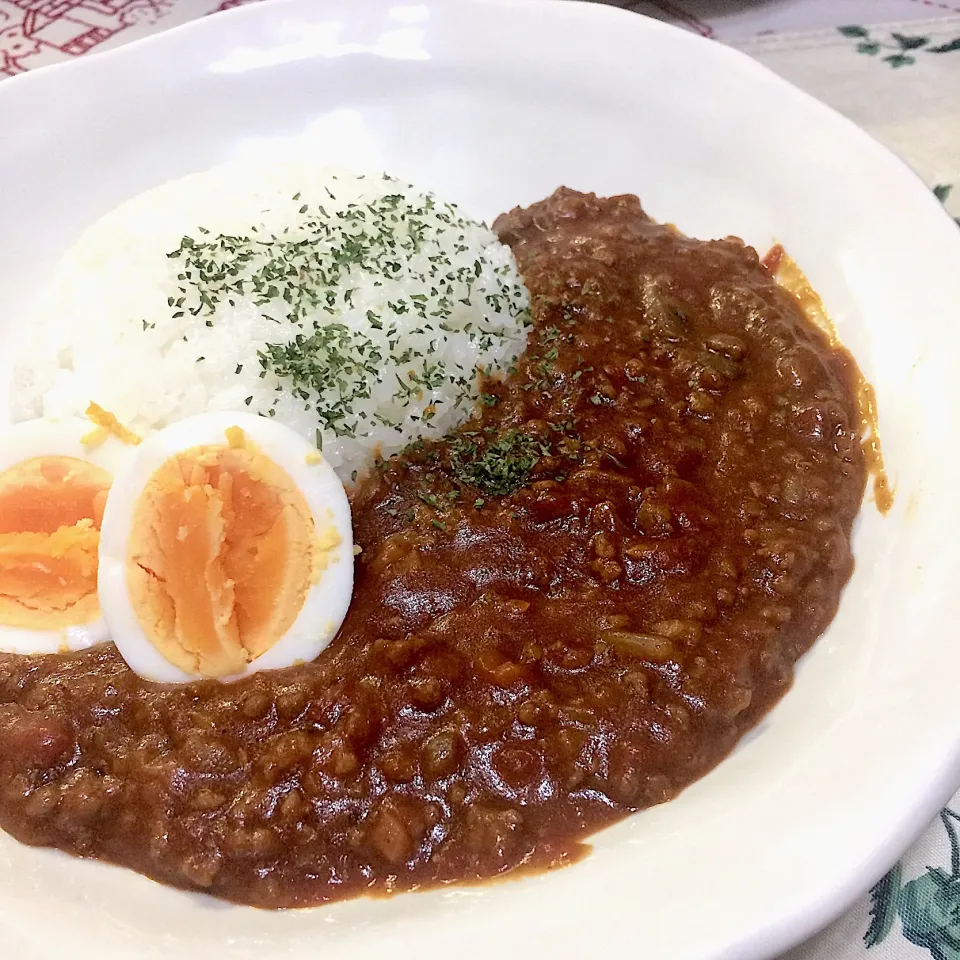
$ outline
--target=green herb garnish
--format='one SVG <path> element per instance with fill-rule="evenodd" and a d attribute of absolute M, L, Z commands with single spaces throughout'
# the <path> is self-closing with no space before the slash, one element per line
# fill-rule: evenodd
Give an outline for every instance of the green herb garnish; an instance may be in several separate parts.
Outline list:
<path fill-rule="evenodd" d="M 197 316 L 210 328 L 224 304 L 235 307 L 239 297 L 252 299 L 264 318 L 277 325 L 276 334 L 259 355 L 261 380 L 271 374 L 315 415 L 323 432 L 337 436 L 365 436 L 376 423 L 401 431 L 405 416 L 429 426 L 438 412 L 429 394 L 447 390 L 455 410 L 477 398 L 476 371 L 440 358 L 445 333 L 463 336 L 481 351 L 515 339 L 514 326 L 530 324 L 522 287 L 509 279 L 509 266 L 494 266 L 484 257 L 459 266 L 445 250 L 468 251 L 467 234 L 479 225 L 430 195 L 382 194 L 366 202 L 342 204 L 328 188 L 329 207 L 295 193 L 296 222 L 276 234 L 257 224 L 233 234 L 213 234 L 204 228 L 195 236 L 185 236 L 167 256 L 176 262 L 179 292 L 166 301 L 172 317 Z M 409 281 L 418 293 L 392 295 L 383 308 L 367 310 L 368 336 L 342 323 L 344 311 L 355 309 L 354 294 L 372 277 L 377 288 L 384 278 Z M 397 385 L 393 398 L 399 408 L 419 406 L 392 419 L 366 408 L 373 383 Z M 424 347 L 402 349 L 393 314 L 415 319 L 415 333 L 428 336 Z M 465 322 L 460 306 L 483 301 L 505 324 Z M 502 371 L 510 358 L 504 357 L 483 370 L 487 375 Z M 273 416 L 276 402 L 263 412 Z"/>
<path fill-rule="evenodd" d="M 551 448 L 534 437 L 516 430 L 504 432 L 497 440 L 479 441 L 465 437 L 457 437 L 451 442 L 450 463 L 453 476 L 459 483 L 472 486 L 494 496 L 506 496 L 525 486 L 531 473 L 542 456 L 549 455 Z"/>

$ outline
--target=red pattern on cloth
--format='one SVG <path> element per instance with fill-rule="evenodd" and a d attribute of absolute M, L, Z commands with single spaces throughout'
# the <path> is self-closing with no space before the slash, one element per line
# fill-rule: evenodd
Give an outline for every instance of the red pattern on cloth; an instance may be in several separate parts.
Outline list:
<path fill-rule="evenodd" d="M 13 75 L 63 58 L 83 55 L 126 30 L 139 25 L 156 23 L 173 9 L 173 0 L 0 0 L 0 75 Z"/>

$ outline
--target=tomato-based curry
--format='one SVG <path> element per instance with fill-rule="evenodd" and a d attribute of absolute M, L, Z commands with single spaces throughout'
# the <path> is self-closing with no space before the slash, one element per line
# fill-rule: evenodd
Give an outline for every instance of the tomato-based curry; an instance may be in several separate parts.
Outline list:
<path fill-rule="evenodd" d="M 506 380 L 487 382 L 477 416 L 442 441 L 420 443 L 374 469 L 353 494 L 358 573 L 352 607 L 336 640 L 315 662 L 234 682 L 165 687 L 139 680 L 109 644 L 77 654 L 27 658 L 0 655 L 0 824 L 17 838 L 119 863 L 165 882 L 264 907 L 288 907 L 561 864 L 579 855 L 588 834 L 641 808 L 668 800 L 715 765 L 787 690 L 795 661 L 829 624 L 853 565 L 849 538 L 865 487 L 855 365 L 773 280 L 753 249 L 734 239 L 700 243 L 648 219 L 634 196 L 603 199 L 562 189 L 545 201 L 500 217 L 494 227 L 515 253 L 533 300 L 528 349 Z"/>

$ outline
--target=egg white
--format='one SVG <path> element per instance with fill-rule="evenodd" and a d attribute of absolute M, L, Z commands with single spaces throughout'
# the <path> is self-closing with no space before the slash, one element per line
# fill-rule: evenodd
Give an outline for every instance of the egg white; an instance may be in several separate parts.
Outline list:
<path fill-rule="evenodd" d="M 182 420 L 151 435 L 138 447 L 135 455 L 115 480 L 107 499 L 101 530 L 99 566 L 99 601 L 114 643 L 130 668 L 145 679 L 166 683 L 181 683 L 199 680 L 201 675 L 188 673 L 168 661 L 145 634 L 129 596 L 127 581 L 127 558 L 137 501 L 155 471 L 174 455 L 198 446 L 225 445 L 228 428 L 240 427 L 259 450 L 286 471 L 308 505 L 318 534 L 332 524 L 341 538 L 319 580 L 309 588 L 297 618 L 285 634 L 268 650 L 248 664 L 241 673 L 220 679 L 228 682 L 264 669 L 275 669 L 314 659 L 332 641 L 346 614 L 352 597 L 354 565 L 351 511 L 345 491 L 333 468 L 300 435 L 273 420 L 249 414 L 219 412 L 202 414 Z"/>
<path fill-rule="evenodd" d="M 84 445 L 80 440 L 97 428 L 90 420 L 69 417 L 61 419 L 44 418 L 25 421 L 4 429 L 0 435 L 0 473 L 24 461 L 45 456 L 64 456 L 88 462 L 105 470 L 115 476 L 133 456 L 134 449 L 111 435 L 97 446 Z M 0 625 L 0 651 L 21 654 L 41 654 L 83 649 L 107 640 L 109 633 L 104 618 L 55 630 L 38 630 Z"/>

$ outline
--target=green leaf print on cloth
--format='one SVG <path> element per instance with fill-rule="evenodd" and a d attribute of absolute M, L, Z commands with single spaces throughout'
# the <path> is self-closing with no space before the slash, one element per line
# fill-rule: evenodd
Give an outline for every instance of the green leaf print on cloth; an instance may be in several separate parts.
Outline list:
<path fill-rule="evenodd" d="M 939 184 L 933 187 L 934 194 L 939 201 L 946 206 L 947 202 L 951 195 L 953 190 L 954 184 Z M 954 217 L 955 221 L 959 227 L 960 225 L 960 217 Z"/>
<path fill-rule="evenodd" d="M 865 945 L 869 948 L 879 943 L 885 938 L 892 928 L 897 916 L 897 909 L 902 870 L 901 864 L 897 863 L 875 886 L 871 891 L 871 907 L 870 912 L 871 920 L 864 938 Z"/>
<path fill-rule="evenodd" d="M 858 41 L 855 49 L 859 53 L 875 57 L 883 51 L 891 51 L 881 59 L 895 69 L 916 63 L 916 57 L 910 52 L 921 52 L 927 54 L 940 54 L 960 51 L 960 36 L 944 44 L 931 45 L 931 38 L 924 35 L 907 35 L 893 31 L 887 40 L 875 39 L 868 28 L 861 25 L 846 25 L 836 28 L 844 36 Z"/>
<path fill-rule="evenodd" d="M 863 939 L 868 950 L 884 941 L 893 929 L 895 919 L 899 915 L 903 937 L 912 943 L 928 950 L 933 960 L 960 960 L 960 850 L 956 822 L 960 820 L 960 815 L 946 807 L 939 815 L 948 838 L 951 852 L 950 873 L 940 867 L 928 867 L 924 873 L 902 885 L 902 864 L 896 864 L 871 890 L 871 919 Z"/>
<path fill-rule="evenodd" d="M 934 868 L 905 885 L 901 893 L 899 904 L 903 933 L 906 938 L 917 945 L 928 949 L 937 960 L 960 960 L 960 878 L 948 875 L 940 868 Z"/>

